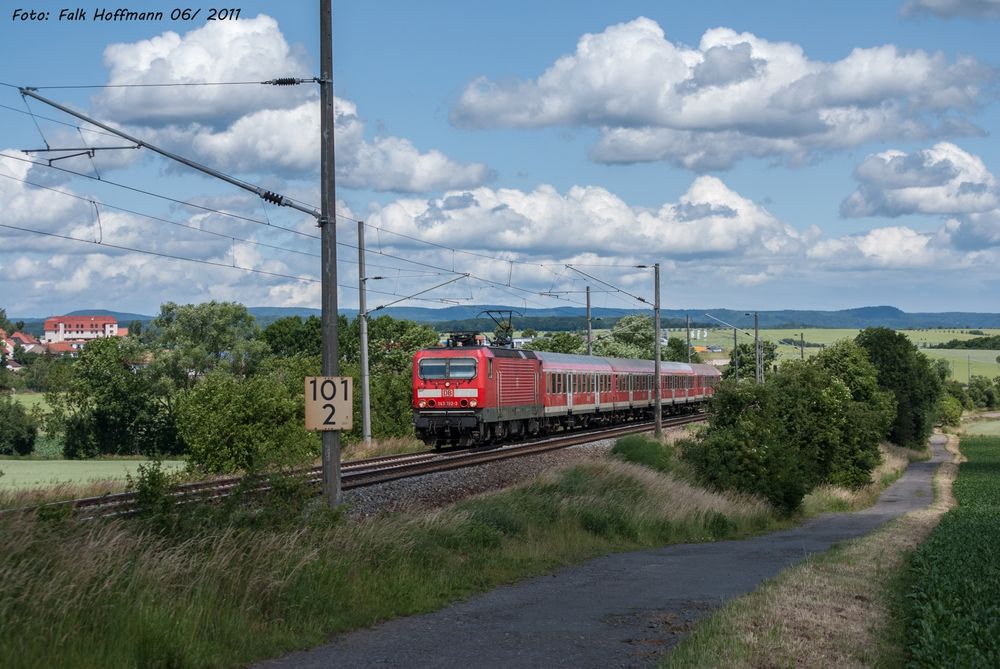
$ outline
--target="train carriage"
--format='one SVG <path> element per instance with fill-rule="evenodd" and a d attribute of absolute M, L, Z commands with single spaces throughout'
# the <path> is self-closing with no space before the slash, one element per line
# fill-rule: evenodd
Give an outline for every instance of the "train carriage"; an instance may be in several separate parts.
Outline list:
<path fill-rule="evenodd" d="M 654 364 L 652 360 L 632 360 L 473 345 L 426 349 L 416 352 L 413 369 L 413 406 L 416 435 L 426 442 L 437 446 L 483 444 L 513 436 L 527 436 L 562 429 L 648 418 L 652 416 L 655 395 Z M 661 402 L 665 413 L 693 410 L 710 397 L 721 375 L 714 366 L 661 362 Z"/>

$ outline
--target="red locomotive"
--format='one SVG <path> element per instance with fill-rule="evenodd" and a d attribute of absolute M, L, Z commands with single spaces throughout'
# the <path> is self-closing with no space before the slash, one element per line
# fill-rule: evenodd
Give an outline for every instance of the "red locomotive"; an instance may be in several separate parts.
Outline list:
<path fill-rule="evenodd" d="M 434 446 L 484 444 L 510 436 L 532 436 L 560 427 L 569 428 L 653 417 L 654 397 L 654 361 L 634 360 L 493 347 L 473 344 L 420 350 L 415 354 L 413 369 L 413 404 L 416 435 L 426 443 Z M 661 362 L 661 401 L 664 414 L 694 410 L 712 396 L 721 374 L 713 365 Z"/>

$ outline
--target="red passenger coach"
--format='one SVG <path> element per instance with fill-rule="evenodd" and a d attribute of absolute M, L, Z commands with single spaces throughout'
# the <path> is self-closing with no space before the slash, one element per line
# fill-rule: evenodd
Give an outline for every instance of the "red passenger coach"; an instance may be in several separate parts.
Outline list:
<path fill-rule="evenodd" d="M 554 430 L 651 418 L 655 402 L 654 367 L 653 360 L 630 360 L 472 345 L 421 350 L 415 355 L 413 373 L 413 404 L 416 435 L 429 444 L 484 444 L 511 436 L 529 436 Z M 665 414 L 696 410 L 712 395 L 721 375 L 714 366 L 663 362 L 661 366 L 661 401 Z"/>

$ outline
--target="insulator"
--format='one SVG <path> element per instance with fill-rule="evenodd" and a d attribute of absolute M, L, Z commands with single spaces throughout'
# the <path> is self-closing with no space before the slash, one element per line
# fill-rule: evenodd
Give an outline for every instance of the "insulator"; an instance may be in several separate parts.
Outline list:
<path fill-rule="evenodd" d="M 273 85 L 284 86 L 301 84 L 301 80 L 296 78 L 287 77 L 285 78 L 277 78 L 268 82 Z"/>
<path fill-rule="evenodd" d="M 273 204 L 279 205 L 282 203 L 283 197 L 275 193 L 269 191 L 265 191 L 265 192 L 261 194 L 262 199 Z"/>

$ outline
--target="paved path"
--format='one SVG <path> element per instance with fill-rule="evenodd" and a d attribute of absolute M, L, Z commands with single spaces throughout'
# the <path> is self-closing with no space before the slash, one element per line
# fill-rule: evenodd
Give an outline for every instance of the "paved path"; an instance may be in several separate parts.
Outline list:
<path fill-rule="evenodd" d="M 392 620 L 376 627 L 339 636 L 330 644 L 260 664 L 259 669 L 303 669 L 365 667 L 447 668 L 514 667 L 647 667 L 689 631 L 693 623 L 731 599 L 747 593 L 788 566 L 838 543 L 867 533 L 899 515 L 927 506 L 933 499 L 932 479 L 938 465 L 947 459 L 944 436 L 931 437 L 932 459 L 911 465 L 901 478 L 884 492 L 875 506 L 857 513 L 823 514 L 795 528 L 744 540 L 675 545 L 657 549 L 607 556 L 492 591 L 434 613 Z"/>

